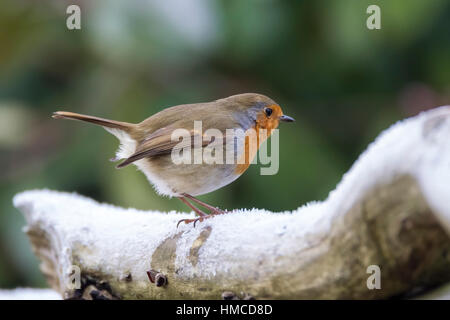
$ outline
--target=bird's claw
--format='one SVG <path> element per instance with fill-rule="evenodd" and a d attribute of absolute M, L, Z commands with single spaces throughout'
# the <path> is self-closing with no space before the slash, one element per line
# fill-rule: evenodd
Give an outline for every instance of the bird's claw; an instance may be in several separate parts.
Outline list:
<path fill-rule="evenodd" d="M 228 213 L 228 211 L 226 210 L 224 211 L 216 207 L 214 208 L 210 208 L 211 213 L 208 215 L 203 216 L 193 219 L 183 219 L 179 220 L 177 224 L 177 229 L 179 225 L 179 224 L 183 222 L 186 224 L 193 223 L 194 228 L 198 222 L 201 222 L 206 219 L 219 215 Z"/>
<path fill-rule="evenodd" d="M 186 224 L 193 223 L 194 229 L 195 227 L 197 222 L 201 222 L 205 219 L 212 217 L 214 215 L 208 215 L 210 216 L 196 218 L 194 219 L 185 219 L 179 220 L 177 224 L 177 229 L 179 225 L 179 224 L 183 222 Z"/>

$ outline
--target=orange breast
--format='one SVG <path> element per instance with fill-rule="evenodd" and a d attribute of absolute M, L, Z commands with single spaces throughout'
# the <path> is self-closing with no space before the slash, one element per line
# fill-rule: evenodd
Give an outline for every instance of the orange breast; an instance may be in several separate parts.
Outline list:
<path fill-rule="evenodd" d="M 267 129 L 266 133 L 261 131 L 261 126 L 257 123 L 253 128 L 249 129 L 245 132 L 245 136 L 244 151 L 240 157 L 237 165 L 235 169 L 235 173 L 239 175 L 246 171 L 250 165 L 256 155 L 259 148 L 264 141 L 269 137 L 272 132 L 272 129 Z"/>
<path fill-rule="evenodd" d="M 279 124 L 279 117 L 283 114 L 279 105 L 271 105 L 270 107 L 273 111 L 272 117 L 267 117 L 263 111 L 257 116 L 256 123 L 254 127 L 249 129 L 245 132 L 245 136 L 244 151 L 239 160 L 237 165 L 235 169 L 235 173 L 239 175 L 246 171 L 256 155 L 259 148 L 262 143 L 272 134 L 273 130 L 277 128 Z"/>

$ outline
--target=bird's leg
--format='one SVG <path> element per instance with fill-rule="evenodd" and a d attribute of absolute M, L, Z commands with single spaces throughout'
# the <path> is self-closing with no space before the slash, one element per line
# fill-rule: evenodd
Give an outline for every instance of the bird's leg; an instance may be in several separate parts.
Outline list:
<path fill-rule="evenodd" d="M 181 222 L 185 222 L 186 224 L 194 222 L 194 226 L 199 219 L 202 219 L 208 215 L 193 205 L 187 200 L 183 197 L 179 197 L 179 199 L 194 211 L 197 216 L 201 216 L 199 218 L 193 219 L 182 219 L 178 221 L 177 226 L 178 227 Z"/>
<path fill-rule="evenodd" d="M 221 214 L 225 213 L 225 212 L 218 208 L 212 206 L 192 196 L 188 194 L 184 193 L 183 196 L 190 199 L 195 202 L 211 211 L 211 214 Z"/>
<path fill-rule="evenodd" d="M 201 217 L 206 216 L 208 215 L 193 205 L 183 197 L 179 197 L 179 199 L 193 210 L 196 214 L 197 215 Z"/>
<path fill-rule="evenodd" d="M 199 200 L 196 198 L 190 195 L 186 194 L 182 194 L 182 197 L 179 197 L 179 199 L 191 208 L 196 214 L 200 216 L 199 218 L 191 219 L 184 219 L 180 220 L 177 224 L 177 228 L 181 222 L 187 223 L 186 224 L 194 222 L 194 228 L 196 224 L 196 223 L 200 221 L 201 222 L 205 219 L 209 218 L 215 215 L 227 213 L 223 211 L 204 202 Z M 208 215 L 193 205 L 187 200 L 184 198 L 188 198 L 193 201 L 206 208 L 210 211 L 210 214 Z"/>

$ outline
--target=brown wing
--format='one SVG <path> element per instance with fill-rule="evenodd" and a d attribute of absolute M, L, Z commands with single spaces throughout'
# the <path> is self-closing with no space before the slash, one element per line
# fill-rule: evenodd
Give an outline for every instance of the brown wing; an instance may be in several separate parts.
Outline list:
<path fill-rule="evenodd" d="M 154 132 L 139 143 L 134 154 L 115 167 L 118 168 L 122 168 L 138 160 L 148 157 L 152 157 L 169 154 L 174 150 L 180 150 L 190 145 L 194 145 L 195 137 L 201 137 L 199 133 L 194 132 L 194 130 L 188 130 L 190 139 L 185 139 L 183 143 L 179 141 L 172 141 L 172 134 L 175 129 L 173 128 L 161 128 Z M 207 145 L 212 141 L 202 138 L 202 147 Z"/>

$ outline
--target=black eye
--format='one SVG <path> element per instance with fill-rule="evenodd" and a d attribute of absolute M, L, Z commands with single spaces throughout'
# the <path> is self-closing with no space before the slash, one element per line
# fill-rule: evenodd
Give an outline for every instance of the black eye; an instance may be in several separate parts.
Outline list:
<path fill-rule="evenodd" d="M 273 111 L 271 108 L 265 108 L 264 110 L 267 117 L 270 117 Z"/>

